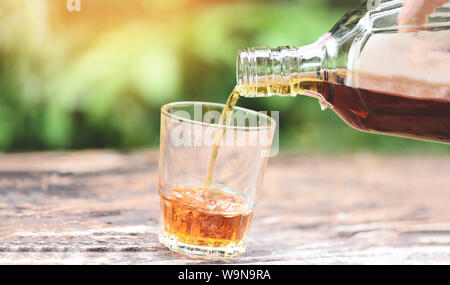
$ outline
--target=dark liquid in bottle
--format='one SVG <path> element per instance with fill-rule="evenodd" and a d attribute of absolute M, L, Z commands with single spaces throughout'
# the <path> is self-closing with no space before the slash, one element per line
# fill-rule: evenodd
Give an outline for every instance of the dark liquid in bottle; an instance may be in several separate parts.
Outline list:
<path fill-rule="evenodd" d="M 266 96 L 276 94 L 283 96 L 293 96 L 300 94 L 317 98 L 324 109 L 329 107 L 336 113 L 348 124 L 358 130 L 384 134 L 450 143 L 450 94 L 444 94 L 446 87 L 439 88 L 424 82 L 407 81 L 401 78 L 392 84 L 392 78 L 389 87 L 387 78 L 361 74 L 360 81 L 364 81 L 368 86 L 374 86 L 374 89 L 384 88 L 390 90 L 399 90 L 397 95 L 395 91 L 390 93 L 386 91 L 375 91 L 367 89 L 355 88 L 336 83 L 337 77 L 341 82 L 345 77 L 345 73 L 336 71 L 320 76 L 324 78 L 330 77 L 331 80 L 326 81 L 314 78 L 311 74 L 301 74 L 297 76 L 293 76 L 288 80 L 281 79 L 274 81 L 272 77 L 264 78 L 259 78 L 257 86 L 246 86 L 241 89 L 245 94 L 254 94 L 251 96 Z M 438 93 L 440 99 L 432 98 Z M 411 94 L 415 96 L 405 96 L 399 94 Z"/>
<path fill-rule="evenodd" d="M 438 141 L 450 143 L 450 101 L 443 99 L 427 99 L 408 97 L 368 90 L 348 87 L 348 86 L 325 82 L 321 82 L 317 91 L 322 94 L 325 99 L 334 106 L 333 109 L 341 118 L 351 126 L 359 130 L 420 139 Z"/>

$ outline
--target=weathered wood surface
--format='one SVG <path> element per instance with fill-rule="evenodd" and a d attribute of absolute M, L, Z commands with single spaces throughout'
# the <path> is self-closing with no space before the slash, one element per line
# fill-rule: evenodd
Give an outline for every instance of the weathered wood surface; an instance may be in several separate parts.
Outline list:
<path fill-rule="evenodd" d="M 169 251 L 158 243 L 159 199 L 157 193 L 158 152 L 145 151 L 123 154 L 105 151 L 87 151 L 89 152 L 14 154 L 0 156 L 0 264 L 197 264 L 201 263 L 274 264 L 419 264 L 450 263 L 450 156 L 392 156 L 369 154 L 360 154 L 332 157 L 280 156 L 270 161 L 264 184 L 263 196 L 256 210 L 246 253 L 236 259 L 215 262 L 187 258 Z"/>

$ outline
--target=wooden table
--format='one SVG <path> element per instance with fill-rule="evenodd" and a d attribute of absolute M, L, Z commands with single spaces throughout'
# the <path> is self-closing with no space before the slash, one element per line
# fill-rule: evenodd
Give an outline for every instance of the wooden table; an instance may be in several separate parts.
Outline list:
<path fill-rule="evenodd" d="M 169 251 L 158 243 L 159 198 L 157 194 L 158 164 L 158 152 L 142 151 L 124 154 L 110 151 L 84 151 L 86 152 L 10 154 L 0 156 L 0 264 L 201 264 L 205 263 L 270 264 L 409 264 L 450 263 L 450 156 L 398 156 L 362 153 L 329 157 L 282 155 L 270 161 L 264 184 L 263 195 L 255 213 L 246 253 L 236 259 L 215 262 L 187 258 Z"/>

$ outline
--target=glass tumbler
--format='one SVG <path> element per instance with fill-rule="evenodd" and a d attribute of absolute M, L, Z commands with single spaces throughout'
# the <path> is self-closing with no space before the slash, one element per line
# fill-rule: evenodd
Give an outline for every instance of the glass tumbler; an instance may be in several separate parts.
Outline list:
<path fill-rule="evenodd" d="M 199 102 L 178 102 L 164 105 L 161 110 L 161 127 L 159 173 L 159 194 L 161 199 L 160 214 L 160 229 L 159 236 L 160 242 L 171 250 L 193 256 L 216 258 L 232 257 L 245 252 L 246 241 L 254 209 L 259 196 L 275 130 L 276 121 L 262 113 L 238 107 L 232 111 L 231 121 L 226 126 L 220 123 L 220 118 L 225 105 Z"/>

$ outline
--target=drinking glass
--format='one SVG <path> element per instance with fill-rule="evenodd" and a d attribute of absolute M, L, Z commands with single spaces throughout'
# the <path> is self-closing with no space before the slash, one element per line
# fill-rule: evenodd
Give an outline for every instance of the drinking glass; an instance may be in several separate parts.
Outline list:
<path fill-rule="evenodd" d="M 177 102 L 164 105 L 161 110 L 161 130 L 159 172 L 160 218 L 160 229 L 159 236 L 160 242 L 171 250 L 193 256 L 216 258 L 232 257 L 244 252 L 253 212 L 261 192 L 261 188 L 274 134 L 276 121 L 262 113 L 238 107 L 233 108 L 230 124 L 226 126 L 220 123 L 220 117 L 225 105 L 199 102 Z M 215 149 L 218 156 L 213 156 L 215 143 L 219 147 Z M 206 173 L 212 173 L 209 180 Z M 212 172 L 207 171 L 213 165 Z"/>

